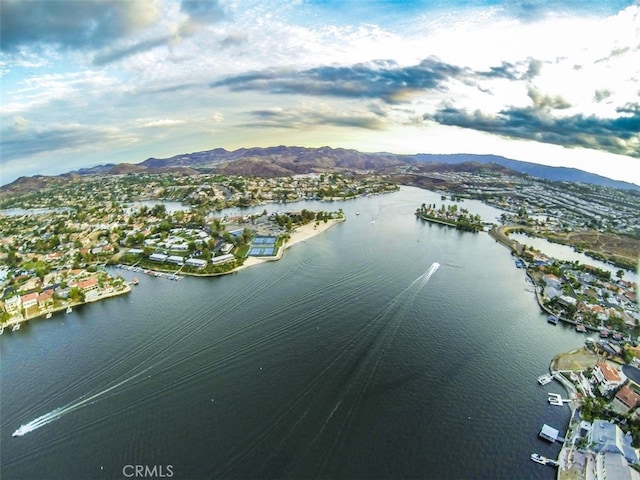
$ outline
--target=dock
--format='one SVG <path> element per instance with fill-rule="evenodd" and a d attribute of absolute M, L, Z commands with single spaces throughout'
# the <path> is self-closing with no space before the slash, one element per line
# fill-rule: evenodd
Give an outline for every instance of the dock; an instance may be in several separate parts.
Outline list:
<path fill-rule="evenodd" d="M 170 280 L 174 280 L 178 281 L 183 279 L 185 277 L 182 275 L 178 275 L 182 267 L 176 272 L 166 272 L 156 271 L 135 266 L 131 266 L 119 264 L 115 267 L 138 273 L 143 273 L 152 276 L 162 278 L 166 278 Z M 130 284 L 135 284 L 137 283 L 130 282 Z"/>
<path fill-rule="evenodd" d="M 569 403 L 572 401 L 569 399 L 563 399 L 560 394 L 552 393 L 548 393 L 549 397 L 548 396 L 548 401 L 551 405 L 560 406 L 564 405 L 565 403 Z"/>
<path fill-rule="evenodd" d="M 533 461 L 540 464 L 545 465 L 556 467 L 558 467 L 560 463 L 556 460 L 551 459 L 543 456 L 536 453 L 532 453 L 530 458 Z"/>
<path fill-rule="evenodd" d="M 539 434 L 539 436 L 550 442 L 554 443 L 555 441 L 559 441 L 563 442 L 567 440 L 560 436 L 558 430 L 546 424 L 544 424 Z"/>

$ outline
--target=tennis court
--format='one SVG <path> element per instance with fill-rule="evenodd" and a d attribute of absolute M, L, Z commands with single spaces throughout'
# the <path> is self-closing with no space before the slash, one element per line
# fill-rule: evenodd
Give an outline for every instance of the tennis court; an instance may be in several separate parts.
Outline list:
<path fill-rule="evenodd" d="M 274 255 L 275 247 L 258 247 L 252 246 L 249 251 L 248 255 L 251 256 L 272 256 Z"/>
<path fill-rule="evenodd" d="M 257 236 L 253 238 L 252 243 L 254 245 L 273 245 L 276 243 L 277 237 L 273 236 Z"/>

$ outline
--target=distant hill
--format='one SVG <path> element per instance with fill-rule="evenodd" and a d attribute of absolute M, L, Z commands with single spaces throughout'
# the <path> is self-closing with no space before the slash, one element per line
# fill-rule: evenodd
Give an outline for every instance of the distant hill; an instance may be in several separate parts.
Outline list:
<path fill-rule="evenodd" d="M 307 173 L 329 169 L 376 170 L 406 163 L 407 159 L 399 155 L 390 154 L 364 153 L 350 149 L 324 147 L 316 148 L 278 146 L 263 148 L 244 148 L 233 151 L 229 151 L 219 148 L 213 150 L 179 155 L 165 159 L 150 158 L 140 164 L 145 166 L 155 168 L 179 165 L 197 168 L 207 167 L 224 173 L 263 176 L 286 175 L 300 173 Z"/>
<path fill-rule="evenodd" d="M 287 176 L 305 173 L 333 171 L 369 171 L 388 172 L 390 168 L 409 164 L 420 167 L 419 171 L 472 171 L 488 167 L 497 172 L 504 168 L 504 174 L 513 171 L 550 180 L 576 182 L 640 191 L 640 186 L 626 182 L 618 181 L 572 168 L 543 166 L 533 163 L 518 161 L 495 155 L 458 154 L 446 155 L 429 154 L 401 155 L 389 153 L 366 153 L 351 149 L 323 147 L 317 148 L 278 146 L 263 148 L 243 148 L 231 151 L 222 148 L 178 155 L 164 159 L 150 158 L 138 164 L 105 164 L 79 170 L 56 176 L 43 176 L 21 177 L 10 184 L 0 187 L 0 199 L 39 190 L 54 185 L 77 181 L 88 175 L 114 175 L 170 172 L 187 175 L 205 171 L 224 174 L 263 177 Z M 399 182 L 403 177 L 395 176 Z"/>
<path fill-rule="evenodd" d="M 619 181 L 573 168 L 547 166 L 534 163 L 514 160 L 500 156 L 492 155 L 458 154 L 419 154 L 411 156 L 419 162 L 428 163 L 454 164 L 472 161 L 486 164 L 493 163 L 500 165 L 515 171 L 536 177 L 556 181 L 564 181 L 591 184 L 627 190 L 636 190 L 640 191 L 640 186 L 629 182 Z"/>

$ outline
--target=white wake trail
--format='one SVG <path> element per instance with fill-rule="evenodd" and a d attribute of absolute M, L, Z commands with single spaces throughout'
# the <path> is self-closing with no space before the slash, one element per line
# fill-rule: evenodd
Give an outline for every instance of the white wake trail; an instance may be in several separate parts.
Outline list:
<path fill-rule="evenodd" d="M 57 420 L 63 416 L 69 413 L 85 406 L 91 403 L 98 398 L 134 379 L 140 376 L 152 367 L 149 367 L 144 370 L 99 392 L 88 397 L 57 408 L 19 427 L 12 435 L 13 437 L 22 436 L 39 428 Z"/>
<path fill-rule="evenodd" d="M 434 262 L 429 268 L 426 273 L 422 276 L 422 281 L 421 285 L 424 286 L 429 280 L 434 273 L 439 269 L 440 265 L 438 262 Z"/>

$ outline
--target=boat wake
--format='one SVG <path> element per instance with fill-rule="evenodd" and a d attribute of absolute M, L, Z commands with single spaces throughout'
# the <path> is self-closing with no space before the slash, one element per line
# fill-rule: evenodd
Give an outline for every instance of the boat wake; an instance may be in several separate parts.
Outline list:
<path fill-rule="evenodd" d="M 12 436 L 17 437 L 22 436 L 57 420 L 63 416 L 94 402 L 98 398 L 121 386 L 146 372 L 148 368 L 143 371 L 86 398 L 82 398 L 71 403 L 55 409 L 21 426 L 13 432 Z"/>
<path fill-rule="evenodd" d="M 425 273 L 420 277 L 422 281 L 421 285 L 424 286 L 429 280 L 434 273 L 439 269 L 440 265 L 438 262 L 434 262 Z"/>

